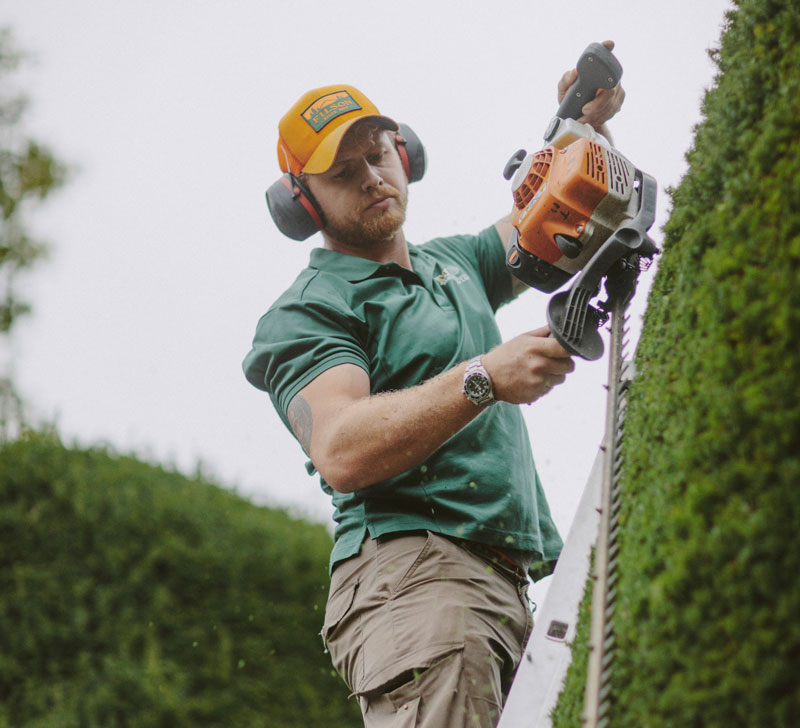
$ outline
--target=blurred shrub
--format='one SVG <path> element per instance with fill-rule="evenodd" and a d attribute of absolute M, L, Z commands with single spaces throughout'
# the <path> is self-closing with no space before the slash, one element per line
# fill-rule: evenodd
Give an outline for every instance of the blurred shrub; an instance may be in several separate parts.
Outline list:
<path fill-rule="evenodd" d="M 67 449 L 53 435 L 31 434 L 0 447 L 0 676 L 0 726 L 18 728 L 82 728 L 214 726 L 353 726 L 359 723 L 357 706 L 346 700 L 346 689 L 332 670 L 318 637 L 327 593 L 327 562 L 332 541 L 324 527 L 291 518 L 284 512 L 254 505 L 216 486 L 97 449 Z"/>

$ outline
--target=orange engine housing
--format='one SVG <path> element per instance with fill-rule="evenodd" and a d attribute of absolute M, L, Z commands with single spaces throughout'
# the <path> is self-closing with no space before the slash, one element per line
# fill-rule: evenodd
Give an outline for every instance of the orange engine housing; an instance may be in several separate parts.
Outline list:
<path fill-rule="evenodd" d="M 514 202 L 511 221 L 518 233 L 518 243 L 521 249 L 571 276 L 582 268 L 612 231 L 634 216 L 636 209 L 634 190 L 635 169 L 631 162 L 616 151 L 587 138 L 579 138 L 563 148 L 548 147 L 525 158 L 514 176 L 512 187 Z"/>

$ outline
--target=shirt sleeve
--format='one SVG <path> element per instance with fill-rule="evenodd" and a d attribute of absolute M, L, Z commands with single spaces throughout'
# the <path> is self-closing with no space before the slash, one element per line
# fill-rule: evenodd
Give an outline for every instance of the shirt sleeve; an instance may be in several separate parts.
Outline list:
<path fill-rule="evenodd" d="M 512 276 L 506 266 L 505 248 L 494 224 L 475 236 L 475 253 L 490 301 L 495 311 L 515 297 L 512 282 Z"/>
<path fill-rule="evenodd" d="M 348 363 L 359 366 L 369 373 L 369 362 L 359 335 L 359 321 L 346 306 L 337 307 L 334 301 L 307 300 L 302 298 L 288 303 L 278 304 L 265 314 L 258 323 L 252 347 L 243 362 L 243 370 L 248 381 L 256 387 L 269 393 L 280 416 L 286 421 L 285 413 L 291 400 L 301 389 L 326 370 L 336 365 Z"/>

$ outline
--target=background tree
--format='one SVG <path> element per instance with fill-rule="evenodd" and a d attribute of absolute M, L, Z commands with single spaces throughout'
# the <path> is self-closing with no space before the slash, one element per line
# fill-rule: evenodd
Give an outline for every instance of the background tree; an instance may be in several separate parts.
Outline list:
<path fill-rule="evenodd" d="M 7 28 L 0 28 L 0 212 L 2 216 L 0 227 L 0 334 L 7 334 L 18 317 L 30 310 L 30 305 L 18 296 L 15 285 L 18 274 L 42 258 L 47 246 L 30 234 L 26 216 L 32 204 L 43 199 L 65 181 L 65 168 L 43 144 L 27 137 L 20 125 L 28 105 L 28 98 L 13 88 L 12 77 L 24 58 L 13 42 L 11 31 Z M 0 435 L 4 434 L 9 421 L 20 417 L 20 405 L 7 372 L 0 370 Z"/>

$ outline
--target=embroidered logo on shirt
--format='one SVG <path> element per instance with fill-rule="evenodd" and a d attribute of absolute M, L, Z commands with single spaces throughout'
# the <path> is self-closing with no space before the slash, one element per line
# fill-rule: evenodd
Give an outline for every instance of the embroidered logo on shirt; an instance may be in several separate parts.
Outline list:
<path fill-rule="evenodd" d="M 469 280 L 469 276 L 465 273 L 463 273 L 459 267 L 450 264 L 448 267 L 444 267 L 439 275 L 435 277 L 435 280 L 442 285 L 452 281 L 453 283 L 461 284 Z"/>

